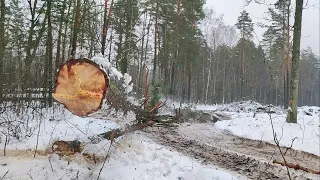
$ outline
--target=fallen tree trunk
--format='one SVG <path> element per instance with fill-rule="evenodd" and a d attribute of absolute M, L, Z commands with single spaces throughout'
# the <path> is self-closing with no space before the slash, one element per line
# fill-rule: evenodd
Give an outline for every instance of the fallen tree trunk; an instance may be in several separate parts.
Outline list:
<path fill-rule="evenodd" d="M 110 103 L 110 107 L 117 111 L 122 110 L 125 114 L 129 111 L 133 111 L 136 115 L 135 125 L 130 125 L 123 129 L 115 129 L 99 134 L 87 138 L 92 142 L 90 143 L 96 144 L 100 142 L 104 139 L 110 140 L 112 141 L 117 138 L 122 136 L 148 127 L 156 124 L 160 126 L 174 126 L 175 123 L 186 122 L 198 122 L 202 123 L 213 122 L 229 119 L 229 117 L 223 114 L 215 113 L 211 115 L 202 111 L 193 111 L 190 109 L 181 109 L 179 108 L 174 110 L 175 115 L 156 115 L 156 110 L 162 107 L 160 102 L 154 107 L 147 111 L 129 102 L 121 96 L 109 96 L 108 100 Z M 82 143 L 78 141 L 55 141 L 52 146 L 52 151 L 60 155 L 70 155 L 82 152 L 81 147 Z"/>
<path fill-rule="evenodd" d="M 122 130 L 117 129 L 106 132 L 89 138 L 94 144 L 98 143 L 103 139 L 111 140 L 112 141 L 117 138 L 123 135 L 128 134 L 134 132 L 138 130 L 141 130 L 154 124 L 156 122 L 151 120 L 145 123 L 140 123 L 132 125 L 121 131 Z M 70 141 L 65 141 L 61 140 L 59 141 L 55 141 L 52 145 L 52 152 L 56 153 L 61 156 L 68 155 L 72 155 L 76 153 L 81 153 L 82 149 L 82 145 L 80 141 L 76 140 Z M 96 137 L 100 137 L 97 141 Z"/>
<path fill-rule="evenodd" d="M 299 164 L 287 163 L 277 160 L 273 160 L 274 165 L 275 164 L 279 164 L 283 166 L 288 166 L 286 167 L 292 168 L 296 170 L 302 170 L 306 172 L 308 172 L 314 174 L 320 174 L 320 171 L 319 170 L 315 170 L 300 166 Z"/>

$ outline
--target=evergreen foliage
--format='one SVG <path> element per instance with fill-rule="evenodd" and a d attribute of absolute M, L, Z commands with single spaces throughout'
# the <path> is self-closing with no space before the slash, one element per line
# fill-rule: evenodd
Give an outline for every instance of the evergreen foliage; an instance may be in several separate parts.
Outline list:
<path fill-rule="evenodd" d="M 254 26 L 257 22 L 253 22 L 248 12 L 243 11 L 239 14 L 238 21 L 234 26 L 226 25 L 223 21 L 223 17 L 218 15 L 212 10 L 204 9 L 205 0 L 146 0 L 142 1 L 134 0 L 114 0 L 113 9 L 109 23 L 104 56 L 123 73 L 128 72 L 133 78 L 135 95 L 139 98 L 143 97 L 145 90 L 146 69 L 149 69 L 149 81 L 154 83 L 149 88 L 149 95 L 151 99 L 151 106 L 157 103 L 160 98 L 170 98 L 176 101 L 211 104 L 216 103 L 225 103 L 243 100 L 253 100 L 263 103 L 278 105 L 286 105 L 289 99 L 289 87 L 292 49 L 291 44 L 293 28 L 289 26 L 291 7 L 289 0 L 278 0 L 274 7 L 270 7 L 267 13 L 271 23 L 264 25 L 266 29 L 261 43 L 255 43 Z M 58 68 L 70 58 L 73 47 L 75 45 L 75 58 L 92 57 L 101 53 L 101 44 L 104 15 L 104 1 L 87 0 L 27 1 L 23 3 L 17 0 L 1 0 L 0 15 L 0 94 L 1 100 L 12 101 L 39 99 L 46 105 L 50 105 L 50 90 L 53 86 L 52 77 L 55 77 Z M 309 48 L 301 52 L 301 68 L 299 72 L 299 105 L 320 105 L 319 98 L 319 73 L 315 63 L 320 60 Z M 112 2 L 107 1 L 108 11 Z M 156 91 L 152 91 L 157 87 L 161 87 Z M 10 95 L 15 95 L 13 99 Z"/>

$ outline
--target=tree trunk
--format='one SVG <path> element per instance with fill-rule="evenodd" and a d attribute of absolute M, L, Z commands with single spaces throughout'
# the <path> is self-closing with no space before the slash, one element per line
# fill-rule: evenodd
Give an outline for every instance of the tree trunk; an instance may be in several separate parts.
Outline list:
<path fill-rule="evenodd" d="M 290 87 L 290 97 L 289 104 L 290 110 L 288 111 L 287 120 L 288 123 L 297 123 L 297 119 L 298 93 L 299 64 L 300 58 L 300 52 L 301 34 L 302 18 L 303 4 L 303 0 L 296 0 L 295 19 L 294 25 L 293 44 L 292 68 L 291 74 Z"/>
<path fill-rule="evenodd" d="M 47 99 L 49 107 L 52 107 L 53 101 L 52 95 L 53 77 L 53 46 L 52 33 L 51 14 L 51 0 L 47 0 L 47 41 L 46 58 L 47 65 L 46 67 L 48 75 L 47 80 L 47 84 L 48 84 L 46 88 L 48 89 L 48 95 Z M 45 92 L 47 92 L 46 90 Z"/>
<path fill-rule="evenodd" d="M 59 23 L 58 35 L 57 44 L 56 59 L 55 64 L 56 69 L 59 69 L 61 64 L 62 64 L 61 61 L 61 45 L 62 37 L 62 33 L 64 18 L 65 18 L 64 16 L 65 12 L 64 14 L 66 7 L 66 2 L 68 1 L 63 1 L 63 3 L 62 7 L 60 11 L 60 16 L 61 14 L 60 18 Z"/>
<path fill-rule="evenodd" d="M 154 41 L 155 39 L 154 46 L 154 53 L 153 66 L 152 81 L 155 82 L 156 77 L 157 61 L 157 45 L 158 29 L 158 14 L 159 6 L 157 2 L 156 6 L 155 21 L 155 28 L 154 37 L 155 35 L 154 39 L 155 37 Z"/>
<path fill-rule="evenodd" d="M 176 46 L 174 52 L 174 57 L 172 62 L 171 71 L 171 80 L 170 78 L 171 86 L 171 90 L 174 91 L 175 91 L 175 83 L 174 79 L 176 62 L 177 62 L 179 54 L 179 34 L 180 18 L 180 13 L 182 2 L 182 0 L 178 0 L 177 3 L 177 17 L 176 24 L 177 22 L 176 29 L 175 44 Z"/>
<path fill-rule="evenodd" d="M 80 22 L 81 16 L 80 18 L 81 4 L 81 0 L 77 0 L 76 7 L 76 12 L 74 21 L 73 34 L 71 45 L 71 52 L 70 54 L 71 58 L 75 58 L 76 51 L 77 45 L 77 39 L 80 26 Z"/>
<path fill-rule="evenodd" d="M 37 1 L 34 1 L 34 3 L 33 8 L 30 8 L 31 15 L 32 16 L 31 25 L 29 31 L 27 44 L 26 48 L 26 52 L 24 78 L 23 78 L 25 82 L 23 83 L 24 87 L 23 85 L 24 90 L 26 90 L 26 88 L 32 88 L 33 84 L 32 82 L 31 65 L 33 60 L 36 55 L 37 50 L 44 33 L 46 29 L 47 19 L 47 12 L 45 15 L 43 22 L 41 23 L 41 27 L 38 33 L 35 34 L 36 22 L 40 20 L 39 19 L 35 17 L 36 7 Z M 30 97 L 30 93 L 27 93 L 27 97 Z M 37 35 L 35 40 L 34 37 L 32 36 Z M 31 7 L 31 1 L 30 3 L 30 7 Z"/>
<path fill-rule="evenodd" d="M 192 76 L 191 77 L 192 73 L 192 63 L 190 60 L 189 65 L 188 80 L 188 92 L 187 97 L 188 103 L 191 103 L 191 86 L 192 88 L 191 84 L 191 80 Z"/>
<path fill-rule="evenodd" d="M 109 51 L 108 58 L 109 62 L 111 62 L 112 46 L 113 40 L 113 28 L 111 28 L 110 41 L 109 47 Z"/>
<path fill-rule="evenodd" d="M 6 45 L 5 34 L 5 15 L 6 13 L 5 0 L 1 0 L 0 3 L 1 3 L 0 8 L 0 43 L 0 104 L 2 100 L 3 91 L 4 87 L 3 83 L 4 75 L 4 58 Z"/>
<path fill-rule="evenodd" d="M 244 92 L 244 66 L 245 56 L 244 51 L 245 47 L 244 47 L 245 45 L 244 34 L 242 38 L 241 53 L 241 69 L 240 82 L 241 80 L 240 85 L 240 100 L 243 100 Z"/>
<path fill-rule="evenodd" d="M 106 42 L 107 30 L 107 8 L 108 0 L 105 0 L 104 6 L 104 10 L 103 23 L 104 23 L 103 26 L 102 41 L 102 45 L 101 52 L 103 56 L 104 54 Z"/>
<path fill-rule="evenodd" d="M 61 64 L 65 62 L 66 62 L 66 57 L 65 59 L 66 53 L 66 52 L 70 52 L 68 51 L 67 50 L 67 36 L 68 24 L 69 24 L 67 20 L 65 23 L 64 31 L 63 35 L 64 33 L 62 44 L 62 53 Z M 67 14 L 66 17 L 69 17 L 71 11 L 72 1 L 69 1 Z"/>
<path fill-rule="evenodd" d="M 284 106 L 286 106 L 286 101 L 287 103 L 286 96 L 286 83 L 287 77 L 286 79 L 287 65 L 286 50 L 286 23 L 285 14 L 285 10 L 283 7 L 282 12 L 282 47 L 281 51 L 282 59 L 282 63 L 281 84 L 283 88 L 283 98 Z"/>
<path fill-rule="evenodd" d="M 222 82 L 223 80 L 222 85 L 222 102 L 224 105 L 226 97 L 226 96 L 228 97 L 227 91 L 228 92 L 227 90 L 226 92 L 226 77 L 227 73 L 226 66 L 226 60 L 224 60 L 223 63 L 223 78 Z"/>
<path fill-rule="evenodd" d="M 209 58 L 209 64 L 208 68 L 209 67 L 207 75 L 208 75 L 207 78 L 206 89 L 205 93 L 205 97 L 204 101 L 205 99 L 205 104 L 209 103 L 208 102 L 208 95 L 210 82 L 211 70 L 212 55 L 212 54 L 210 51 Z"/>
<path fill-rule="evenodd" d="M 108 16 L 107 15 L 107 6 L 108 0 L 105 0 L 104 17 L 103 31 L 102 38 L 102 46 L 101 51 L 102 55 L 104 55 L 106 42 L 107 33 L 109 25 L 109 24 L 111 17 L 112 10 L 114 2 L 114 0 L 111 1 L 111 4 L 109 9 Z"/>
<path fill-rule="evenodd" d="M 30 77 L 29 77 L 31 73 L 31 66 L 30 68 L 32 61 L 31 54 L 32 54 L 31 52 L 33 44 L 33 38 L 36 19 L 35 14 L 35 9 L 37 4 L 37 0 L 35 0 L 32 6 L 31 1 L 28 1 L 31 17 L 30 24 L 31 22 L 28 34 L 26 49 L 25 67 L 24 80 L 24 85 L 23 89 L 26 89 L 31 83 Z"/>
<path fill-rule="evenodd" d="M 287 65 L 286 86 L 286 99 L 285 104 L 284 106 L 286 110 L 288 107 L 288 103 L 290 95 L 290 85 L 289 87 L 290 80 L 291 62 L 291 53 L 290 36 L 290 17 L 291 9 L 290 11 L 291 1 L 288 1 L 287 12 Z"/>

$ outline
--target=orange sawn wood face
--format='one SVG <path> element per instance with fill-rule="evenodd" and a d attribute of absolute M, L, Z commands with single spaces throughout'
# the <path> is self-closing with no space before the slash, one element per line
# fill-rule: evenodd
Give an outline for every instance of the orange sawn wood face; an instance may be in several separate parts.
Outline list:
<path fill-rule="evenodd" d="M 54 99 L 63 104 L 64 104 L 66 108 L 74 114 L 78 116 L 85 116 L 98 110 L 101 108 L 102 102 L 103 99 L 107 90 L 109 80 L 105 72 L 100 69 L 98 65 L 91 61 L 86 59 L 70 59 L 66 64 L 62 65 L 60 69 L 57 77 L 54 91 L 53 95 Z"/>

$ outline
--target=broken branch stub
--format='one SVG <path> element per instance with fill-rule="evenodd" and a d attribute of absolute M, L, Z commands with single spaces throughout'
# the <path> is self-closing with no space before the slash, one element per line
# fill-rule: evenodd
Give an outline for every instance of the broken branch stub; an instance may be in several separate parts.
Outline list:
<path fill-rule="evenodd" d="M 53 96 L 55 100 L 64 105 L 69 111 L 78 116 L 86 116 L 100 109 L 109 85 L 109 79 L 107 75 L 97 64 L 90 60 L 86 59 L 70 59 L 69 61 L 62 65 L 58 73 L 55 84 Z"/>

